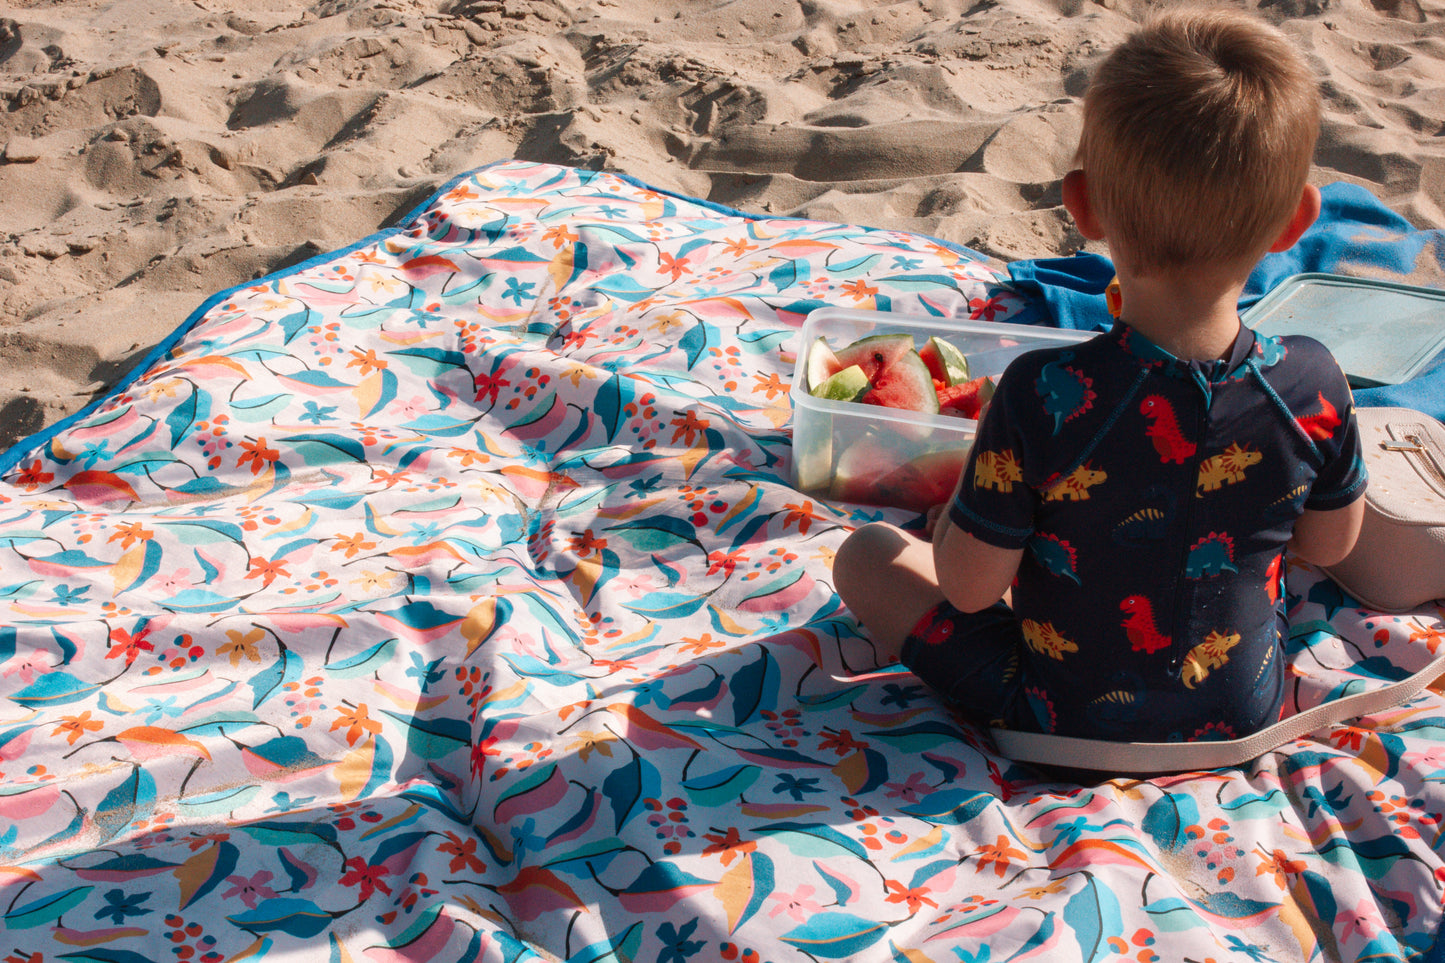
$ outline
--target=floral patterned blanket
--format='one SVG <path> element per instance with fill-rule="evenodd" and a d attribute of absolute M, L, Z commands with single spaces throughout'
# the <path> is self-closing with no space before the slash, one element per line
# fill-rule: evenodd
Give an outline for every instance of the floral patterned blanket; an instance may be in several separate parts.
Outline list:
<path fill-rule="evenodd" d="M 397 229 L 211 299 L 105 402 L 6 455 L 0 508 L 0 962 L 261 960 L 884 961 L 1253 960 L 1426 958 L 1442 918 L 1445 704 L 1437 693 L 1269 754 L 1247 768 L 1079 786 L 1009 763 L 902 671 L 883 669 L 830 585 L 830 558 L 845 533 L 869 519 L 910 515 L 807 497 L 789 487 L 791 378 L 802 318 L 825 303 L 953 318 L 1008 319 L 1022 302 L 976 255 L 925 237 L 819 222 L 746 216 L 608 174 L 505 161 L 459 177 Z M 1290 571 L 1292 687 L 1299 706 L 1397 677 L 1427 662 L 1445 635 L 1439 608 L 1393 617 L 1357 608 L 1314 569 Z"/>

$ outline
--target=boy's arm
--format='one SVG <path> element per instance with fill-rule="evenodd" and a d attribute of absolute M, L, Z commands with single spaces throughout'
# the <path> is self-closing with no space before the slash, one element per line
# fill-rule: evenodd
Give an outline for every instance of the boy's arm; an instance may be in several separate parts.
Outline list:
<path fill-rule="evenodd" d="M 1289 549 L 1306 560 L 1320 566 L 1333 565 L 1344 559 L 1356 542 L 1364 516 L 1366 504 L 1362 490 L 1359 497 L 1348 505 L 1330 510 L 1305 510 L 1295 523 L 1293 534 L 1288 545 Z"/>
<path fill-rule="evenodd" d="M 933 553 L 939 585 L 948 601 L 962 612 L 970 613 L 980 611 L 999 601 L 1012 583 L 1023 556 L 1023 549 L 1004 549 L 989 544 L 956 527 L 945 512 L 934 529 Z"/>
<path fill-rule="evenodd" d="M 980 611 L 1000 600 L 1013 582 L 1023 555 L 1023 549 L 1004 549 L 983 542 L 957 526 L 950 520 L 946 503 L 930 515 L 935 573 L 941 590 L 948 601 L 962 612 L 971 613 Z M 959 479 L 950 503 L 964 482 L 966 471 Z"/>

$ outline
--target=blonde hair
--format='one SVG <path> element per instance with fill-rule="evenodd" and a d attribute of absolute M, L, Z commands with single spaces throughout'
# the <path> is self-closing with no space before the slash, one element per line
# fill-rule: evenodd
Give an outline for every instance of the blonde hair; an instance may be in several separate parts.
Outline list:
<path fill-rule="evenodd" d="M 1208 263 L 1232 263 L 1262 256 L 1295 212 L 1305 185 L 1319 127 L 1319 94 L 1314 75 L 1290 41 L 1278 30 L 1243 12 L 1217 8 L 1169 11 L 1151 20 L 1119 46 L 1100 66 L 1085 97 L 1083 130 L 1077 154 L 1093 209 L 1108 223 L 1109 238 L 1128 250 L 1138 271 L 1168 270 Z"/>

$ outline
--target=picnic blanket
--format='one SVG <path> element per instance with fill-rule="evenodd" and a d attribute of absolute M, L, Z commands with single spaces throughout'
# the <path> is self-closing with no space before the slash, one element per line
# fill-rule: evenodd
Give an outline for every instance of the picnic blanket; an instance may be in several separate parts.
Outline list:
<path fill-rule="evenodd" d="M 801 319 L 823 304 L 1002 322 L 1030 307 L 976 254 L 924 236 L 813 221 L 749 216 L 608 174 L 511 161 L 461 175 L 396 229 L 212 298 L 100 405 L 10 450 L 0 488 L 0 951 L 4 963 L 262 960 L 889 961 L 1301 960 L 1425 958 L 1442 917 L 1445 703 L 1437 693 L 1282 749 L 1244 768 L 1078 786 L 1009 762 L 902 670 L 884 668 L 831 587 L 830 559 L 846 532 L 869 520 L 917 521 L 901 511 L 822 501 L 791 489 L 789 385 Z M 1445 636 L 1439 608 L 1393 617 L 1360 609 L 1312 567 L 1289 569 L 1291 703 L 1298 707 L 1396 678 L 1427 662 Z"/>

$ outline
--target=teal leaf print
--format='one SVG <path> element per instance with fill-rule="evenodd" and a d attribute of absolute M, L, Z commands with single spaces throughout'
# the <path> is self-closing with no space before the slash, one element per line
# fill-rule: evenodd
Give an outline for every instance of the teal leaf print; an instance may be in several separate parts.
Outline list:
<path fill-rule="evenodd" d="M 760 714 L 777 708 L 780 680 L 777 662 L 765 646 L 757 646 L 757 658 L 735 672 L 730 684 L 732 698 L 733 724 L 740 727 Z"/>
<path fill-rule="evenodd" d="M 1109 937 L 1120 935 L 1122 923 L 1118 898 L 1108 885 L 1100 883 L 1090 872 L 1082 872 L 1083 886 L 1068 899 L 1062 911 L 1063 920 L 1072 929 L 1083 959 L 1089 963 L 1114 956 L 1107 942 Z"/>
<path fill-rule="evenodd" d="M 602 789 L 610 804 L 615 818 L 615 827 L 618 832 L 643 808 L 643 801 L 650 797 L 655 797 L 661 792 L 661 780 L 659 772 L 653 764 L 635 752 L 630 762 L 615 770 L 603 780 Z"/>
<path fill-rule="evenodd" d="M 542 812 L 558 804 L 567 791 L 568 783 L 555 764 L 549 764 L 534 771 L 529 771 L 523 779 L 499 796 L 493 808 L 493 817 L 499 823 L 508 823 L 523 815 Z"/>
<path fill-rule="evenodd" d="M 254 694 L 252 708 L 258 708 L 283 689 L 287 683 L 298 681 L 305 668 L 301 658 L 282 646 L 278 657 L 268 668 L 257 671 L 248 682 Z"/>
<path fill-rule="evenodd" d="M 405 727 L 407 748 L 421 758 L 431 760 L 444 758 L 457 750 L 470 747 L 472 740 L 472 727 L 463 720 L 447 717 L 406 717 L 389 710 L 381 710 L 384 715 Z"/>
<path fill-rule="evenodd" d="M 99 684 L 84 681 L 67 672 L 50 672 L 42 676 L 9 697 L 13 701 L 30 708 L 36 708 L 69 704 L 86 698 L 101 688 Z"/>
<path fill-rule="evenodd" d="M 55 922 L 67 912 L 83 903 L 95 887 L 83 886 L 69 889 L 42 897 L 14 908 L 5 914 L 3 918 L 6 929 L 26 929 Z"/>
<path fill-rule="evenodd" d="M 569 957 L 568 963 L 632 963 L 637 960 L 644 933 L 643 923 L 633 923 L 618 939 L 608 938 L 588 946 Z"/>
<path fill-rule="evenodd" d="M 914 805 L 901 807 L 902 812 L 929 822 L 947 825 L 964 825 L 998 802 L 996 795 L 980 790 L 945 789 L 930 793 Z"/>
<path fill-rule="evenodd" d="M 310 901 L 291 897 L 282 897 L 263 901 L 253 909 L 225 918 L 242 929 L 257 933 L 278 931 L 300 939 L 314 938 L 324 932 L 331 924 L 333 917 Z"/>
<path fill-rule="evenodd" d="M 327 672 L 339 678 L 355 678 L 370 675 L 389 662 L 399 640 L 393 637 L 374 644 L 361 652 L 347 658 L 327 663 L 324 667 Z"/>
<path fill-rule="evenodd" d="M 1152 837 L 1156 844 L 1169 852 L 1188 845 L 1193 840 L 1186 831 L 1188 826 L 1200 824 L 1200 814 L 1194 798 L 1186 795 L 1166 793 L 1151 805 L 1141 821 L 1141 828 Z"/>
<path fill-rule="evenodd" d="M 775 839 L 797 856 L 814 859 L 826 859 L 835 857 L 842 852 L 867 862 L 868 854 L 862 845 L 833 828 L 822 824 L 807 824 L 784 822 L 757 827 L 756 832 Z"/>
<path fill-rule="evenodd" d="M 800 926 L 783 935 L 782 939 L 810 956 L 826 959 L 847 959 L 875 944 L 885 936 L 889 928 L 889 924 L 839 912 L 816 914 Z"/>
<path fill-rule="evenodd" d="M 696 805 L 713 808 L 728 804 L 740 797 L 756 781 L 762 770 L 756 765 L 736 765 L 711 773 L 683 780 L 682 785 L 689 797 Z"/>

